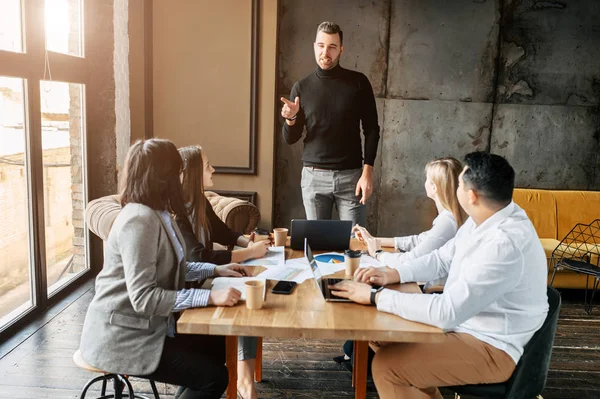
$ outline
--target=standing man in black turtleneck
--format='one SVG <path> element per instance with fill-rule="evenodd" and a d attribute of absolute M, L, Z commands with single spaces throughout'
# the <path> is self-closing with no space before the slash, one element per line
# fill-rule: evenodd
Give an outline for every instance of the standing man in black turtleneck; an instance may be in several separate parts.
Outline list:
<path fill-rule="evenodd" d="M 319 25 L 314 46 L 315 59 L 318 65 L 316 70 L 294 84 L 289 100 L 281 97 L 283 104 L 281 115 L 286 119 L 283 128 L 283 137 L 288 144 L 296 143 L 301 137 L 305 126 L 307 131 L 304 141 L 302 181 L 302 194 L 307 219 L 331 219 L 334 202 L 342 220 L 352 220 L 354 224 L 366 225 L 365 205 L 373 190 L 372 176 L 379 138 L 379 127 L 375 99 L 370 82 L 364 74 L 342 68 L 339 63 L 343 49 L 343 33 L 338 25 L 331 22 L 324 22 Z M 364 164 L 360 132 L 362 123 L 364 138 Z"/>

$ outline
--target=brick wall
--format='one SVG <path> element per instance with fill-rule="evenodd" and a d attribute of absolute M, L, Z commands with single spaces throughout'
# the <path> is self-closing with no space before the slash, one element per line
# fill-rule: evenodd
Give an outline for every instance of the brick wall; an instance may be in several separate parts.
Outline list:
<path fill-rule="evenodd" d="M 63 147 L 44 151 L 44 183 L 46 243 L 46 252 L 49 266 L 74 254 L 74 270 L 80 270 L 85 266 L 83 224 L 83 195 L 81 191 L 82 185 L 73 183 L 75 172 L 71 178 L 71 170 L 81 169 L 79 156 L 70 167 L 71 158 L 75 158 L 69 147 Z M 0 163 L 0 214 L 7 215 L 0 220 L 0 295 L 29 280 L 29 249 L 27 205 L 26 174 L 23 164 L 23 153 L 5 156 L 12 164 Z"/>

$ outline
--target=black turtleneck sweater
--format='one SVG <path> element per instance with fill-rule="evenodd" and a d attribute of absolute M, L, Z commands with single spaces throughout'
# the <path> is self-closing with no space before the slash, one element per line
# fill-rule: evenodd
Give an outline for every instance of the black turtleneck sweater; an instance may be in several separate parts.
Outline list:
<path fill-rule="evenodd" d="M 365 138 L 364 151 L 364 164 L 374 165 L 379 137 L 379 129 L 376 105 L 372 87 L 367 77 L 362 73 L 345 69 L 338 65 L 330 70 L 324 70 L 319 67 L 314 72 L 295 83 L 291 91 L 290 100 L 294 101 L 295 97 L 300 97 L 300 109 L 295 125 L 289 126 L 283 122 L 283 137 L 288 144 L 295 143 L 301 138 L 305 125 L 307 132 L 304 142 L 303 161 L 304 165 L 327 169 L 356 169 L 362 167 L 363 155 L 360 132 L 361 122 Z"/>

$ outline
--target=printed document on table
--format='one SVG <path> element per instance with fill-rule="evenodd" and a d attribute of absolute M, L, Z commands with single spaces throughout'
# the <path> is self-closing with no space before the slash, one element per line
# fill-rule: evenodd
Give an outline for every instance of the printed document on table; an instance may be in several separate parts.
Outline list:
<path fill-rule="evenodd" d="M 317 260 L 317 261 L 321 275 L 324 276 L 332 274 L 345 269 L 345 263 L 329 263 L 321 262 Z M 326 253 L 320 255 L 341 255 L 343 258 L 344 254 L 343 253 L 331 252 Z"/>
<path fill-rule="evenodd" d="M 380 267 L 381 265 L 379 261 L 369 255 L 363 254 L 361 257 L 360 262 L 360 266 L 358 266 L 362 268 L 373 267 Z"/>
<path fill-rule="evenodd" d="M 308 268 L 299 268 L 287 266 L 282 267 L 274 267 L 267 269 L 257 276 L 268 280 L 283 281 L 293 281 L 299 284 L 303 283 L 307 279 L 312 278 L 312 271 Z"/>
<path fill-rule="evenodd" d="M 212 280 L 211 285 L 213 289 L 221 289 L 225 288 L 232 287 L 236 289 L 241 292 L 241 296 L 240 300 L 246 300 L 245 289 L 245 282 L 253 280 L 262 281 L 264 289 L 263 294 L 263 299 L 265 298 L 266 288 L 266 281 L 264 278 L 254 277 L 243 277 L 239 278 L 233 277 L 217 277 Z"/>
<path fill-rule="evenodd" d="M 278 247 L 269 247 L 267 253 L 263 258 L 255 259 L 248 260 L 241 263 L 241 264 L 249 266 L 262 266 L 268 268 L 275 266 L 285 266 L 285 247 L 280 246 Z"/>

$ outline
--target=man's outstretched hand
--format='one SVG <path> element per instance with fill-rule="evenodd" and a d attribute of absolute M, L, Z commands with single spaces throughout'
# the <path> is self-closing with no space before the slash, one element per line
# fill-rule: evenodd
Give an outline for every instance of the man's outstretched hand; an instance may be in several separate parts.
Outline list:
<path fill-rule="evenodd" d="M 284 97 L 280 97 L 282 98 L 280 99 L 284 104 L 281 113 L 282 117 L 286 118 L 286 119 L 295 117 L 298 113 L 300 108 L 300 98 L 298 97 L 295 98 L 294 102 L 290 101 Z"/>

